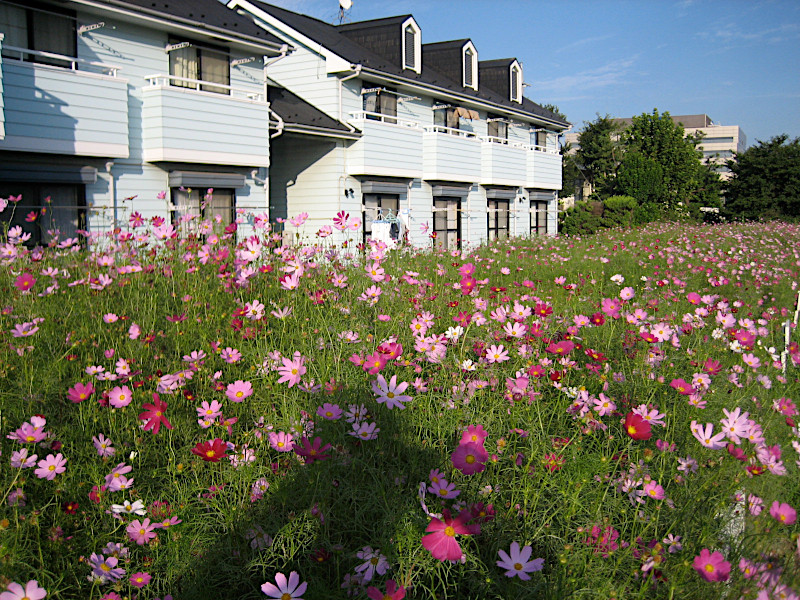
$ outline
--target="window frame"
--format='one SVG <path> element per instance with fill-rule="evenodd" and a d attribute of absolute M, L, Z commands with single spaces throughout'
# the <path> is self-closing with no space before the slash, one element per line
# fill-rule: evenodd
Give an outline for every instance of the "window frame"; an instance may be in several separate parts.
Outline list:
<path fill-rule="evenodd" d="M 186 236 L 197 233 L 202 239 L 214 232 L 213 230 L 207 233 L 201 233 L 193 229 L 192 223 L 199 224 L 206 220 L 214 221 L 215 209 L 213 199 L 213 194 L 230 194 L 230 207 L 223 207 L 223 210 L 230 211 L 228 215 L 222 218 L 221 226 L 225 227 L 235 220 L 236 204 L 236 188 L 211 188 L 205 189 L 180 187 L 170 187 L 170 214 L 171 222 L 180 235 Z M 188 193 L 190 201 L 194 192 L 197 192 L 197 212 L 193 213 L 195 205 L 181 205 L 176 197 L 180 193 Z M 181 222 L 182 214 L 198 214 L 197 218 Z M 208 189 L 213 189 L 212 200 L 204 206 L 204 201 Z M 184 206 L 188 210 L 181 210 Z"/>
<path fill-rule="evenodd" d="M 364 93 L 362 88 L 362 108 L 367 119 L 374 120 L 379 120 L 386 123 L 397 124 L 397 91 L 391 88 L 380 87 L 373 91 Z M 374 97 L 374 110 L 369 110 L 369 104 Z"/>
<path fill-rule="evenodd" d="M 27 6 L 11 3 L 5 5 L 24 11 L 25 25 L 25 43 L 23 47 L 28 50 L 57 54 L 77 59 L 78 50 L 77 15 L 76 11 L 54 6 L 45 6 L 35 2 L 30 2 Z M 36 17 L 37 13 L 66 20 L 68 24 L 68 37 L 71 45 L 68 52 L 52 47 L 52 38 L 41 34 L 41 23 L 37 28 Z M 70 61 L 27 54 L 21 60 L 34 63 L 72 69 L 74 61 Z M 19 59 L 18 57 L 6 52 L 4 47 L 2 56 L 13 59 Z M 37 30 L 45 41 L 43 45 L 37 39 Z M 7 36 L 3 45 L 17 46 L 13 43 L 9 43 Z"/>
<path fill-rule="evenodd" d="M 522 68 L 518 61 L 514 60 L 509 68 L 509 78 L 510 100 L 520 104 L 522 103 L 522 82 L 523 77 Z M 514 74 L 517 74 L 516 83 L 514 80 Z"/>
<path fill-rule="evenodd" d="M 372 224 L 379 211 L 389 209 L 397 216 L 400 208 L 400 195 L 387 193 L 364 193 L 362 196 L 362 217 L 363 241 L 365 246 L 372 236 Z M 378 206 L 372 207 L 367 207 L 367 202 L 377 201 Z M 368 211 L 374 211 L 374 218 L 371 213 L 368 221 Z M 394 206 L 384 206 L 384 200 L 388 204 L 394 203 Z"/>
<path fill-rule="evenodd" d="M 86 188 L 85 184 L 56 182 L 2 181 L 0 185 L 0 189 L 9 190 L 7 195 L 4 191 L 0 197 L 5 197 L 22 194 L 23 198 L 16 204 L 10 203 L 0 215 L 0 224 L 8 223 L 9 228 L 19 225 L 27 233 L 31 233 L 31 239 L 24 243 L 28 247 L 33 247 L 37 245 L 47 245 L 55 238 L 49 238 L 47 231 L 53 228 L 53 211 L 74 209 L 74 232 L 60 234 L 59 240 L 78 236 L 78 231 L 86 229 L 87 217 Z M 74 194 L 75 202 L 74 206 L 53 206 L 52 201 L 48 207 L 44 206 L 46 198 L 54 196 L 51 190 L 48 194 L 48 188 L 69 188 Z M 32 224 L 25 219 L 30 212 L 37 212 L 38 216 L 33 223 L 33 231 L 29 230 Z M 46 226 L 44 214 L 50 214 L 50 227 Z M 36 196 L 35 204 L 30 201 L 30 196 Z M 44 208 L 49 209 L 43 213 Z"/>
<path fill-rule="evenodd" d="M 497 115 L 487 115 L 487 137 L 496 138 L 504 141 L 500 142 L 496 142 L 496 140 L 491 140 L 497 143 L 508 143 L 508 127 L 509 123 L 508 120 Z"/>
<path fill-rule="evenodd" d="M 531 237 L 547 236 L 547 227 L 549 203 L 548 201 L 535 200 L 530 200 L 530 233 Z"/>
<path fill-rule="evenodd" d="M 511 201 L 508 199 L 487 199 L 487 238 L 489 242 L 495 241 L 498 239 L 508 239 L 510 232 L 510 215 Z M 498 218 L 503 213 L 505 223 L 503 227 Z M 497 212 L 502 205 L 505 210 Z"/>
<path fill-rule="evenodd" d="M 463 199 L 457 196 L 433 196 L 433 208 L 438 209 L 444 208 L 448 211 L 439 211 L 433 212 L 433 247 L 442 249 L 447 251 L 454 250 L 460 250 L 462 247 L 462 231 L 461 206 Z M 451 228 L 449 209 L 451 204 L 455 205 L 454 209 L 455 213 L 455 228 Z M 439 215 L 444 214 L 445 225 L 444 229 L 439 227 L 442 220 Z M 451 233 L 455 233 L 455 245 L 451 248 Z M 437 203 L 445 205 L 437 207 Z"/>
<path fill-rule="evenodd" d="M 195 53 L 194 59 L 196 72 L 195 77 L 188 77 L 199 81 L 206 81 L 210 84 L 217 84 L 219 85 L 198 84 L 177 81 L 170 79 L 170 86 L 227 95 L 232 95 L 229 88 L 231 84 L 230 49 L 220 46 L 213 46 L 202 44 L 190 39 L 170 36 L 168 40 L 168 46 L 185 43 L 190 45 L 186 48 L 168 51 L 169 75 L 176 77 L 173 57 L 177 57 L 177 53 L 187 49 L 194 49 Z M 212 54 L 218 54 L 226 66 L 226 74 L 225 81 L 216 81 L 204 78 L 204 57 L 209 64 Z"/>

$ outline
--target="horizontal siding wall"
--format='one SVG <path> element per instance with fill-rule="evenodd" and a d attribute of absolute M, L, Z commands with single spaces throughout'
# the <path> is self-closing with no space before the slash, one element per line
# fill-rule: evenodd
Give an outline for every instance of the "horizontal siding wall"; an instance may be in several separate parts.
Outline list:
<path fill-rule="evenodd" d="M 478 138 L 468 138 L 442 133 L 425 132 L 423 136 L 423 175 L 425 179 L 472 183 L 477 181 L 481 172 L 481 157 L 482 153 L 481 142 Z"/>
<path fill-rule="evenodd" d="M 349 175 L 371 175 L 422 178 L 422 140 L 423 134 L 422 129 L 384 123 L 365 119 L 354 124 L 362 130 L 363 136 L 348 149 L 348 165 Z"/>
<path fill-rule="evenodd" d="M 527 151 L 528 176 L 526 187 L 540 188 L 545 189 L 557 190 L 561 189 L 562 167 L 562 158 L 560 154 L 555 154 L 532 150 Z"/>
<path fill-rule="evenodd" d="M 466 211 L 462 218 L 462 233 L 464 240 L 463 248 L 469 248 L 474 247 L 486 241 L 487 237 L 487 201 L 485 189 L 478 185 L 474 185 L 467 196 Z"/>
<path fill-rule="evenodd" d="M 487 142 L 483 142 L 482 147 L 482 174 L 481 182 L 485 184 L 520 186 L 525 184 L 526 178 L 526 151 L 509 145 Z"/>
<path fill-rule="evenodd" d="M 400 210 L 408 209 L 408 239 L 412 245 L 426 248 L 431 246 L 429 234 L 433 232 L 433 203 L 431 186 L 418 179 L 412 180 L 406 204 L 401 202 Z M 422 226 L 426 222 L 428 226 L 428 232 L 422 232 Z"/>
<path fill-rule="evenodd" d="M 4 104 L 6 139 L 0 142 L 0 149 L 86 155 L 124 157 L 128 155 L 128 135 L 127 80 L 55 67 L 5 59 L 3 64 Z"/>

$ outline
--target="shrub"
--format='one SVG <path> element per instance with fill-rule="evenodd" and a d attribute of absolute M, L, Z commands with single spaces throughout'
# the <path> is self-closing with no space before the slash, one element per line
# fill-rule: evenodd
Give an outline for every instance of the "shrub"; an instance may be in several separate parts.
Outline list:
<path fill-rule="evenodd" d="M 562 233 L 570 235 L 589 235 L 596 232 L 601 226 L 601 217 L 593 212 L 591 203 L 587 202 L 579 202 L 572 208 L 567 210 L 561 228 Z"/>
<path fill-rule="evenodd" d="M 637 208 L 638 204 L 635 198 L 628 196 L 612 196 L 605 200 L 603 207 L 604 207 L 601 223 L 602 227 L 620 227 L 629 228 L 633 226 L 635 212 Z"/>

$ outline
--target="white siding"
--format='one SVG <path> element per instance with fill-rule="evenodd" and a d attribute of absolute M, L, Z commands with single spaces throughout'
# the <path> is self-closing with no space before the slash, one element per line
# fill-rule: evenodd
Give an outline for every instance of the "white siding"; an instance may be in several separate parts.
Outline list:
<path fill-rule="evenodd" d="M 428 180 L 436 180 L 474 183 L 481 170 L 481 141 L 477 138 L 468 138 L 445 133 L 431 132 L 425 132 L 423 136 L 423 177 Z"/>
<path fill-rule="evenodd" d="M 526 175 L 526 150 L 511 145 L 488 142 L 482 142 L 482 160 L 481 183 L 488 185 L 497 185 L 520 186 L 525 185 Z"/>
<path fill-rule="evenodd" d="M 560 190 L 562 186 L 562 158 L 560 154 L 530 149 L 526 151 L 527 157 L 527 172 L 526 187 L 556 190 Z"/>
<path fill-rule="evenodd" d="M 362 131 L 363 136 L 348 149 L 348 170 L 350 175 L 368 175 L 418 178 L 422 177 L 422 141 L 423 133 L 421 128 L 370 120 L 352 121 L 353 125 Z"/>

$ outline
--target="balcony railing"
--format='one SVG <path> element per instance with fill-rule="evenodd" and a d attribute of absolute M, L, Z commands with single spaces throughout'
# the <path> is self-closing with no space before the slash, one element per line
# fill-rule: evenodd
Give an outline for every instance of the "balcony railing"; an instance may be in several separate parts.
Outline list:
<path fill-rule="evenodd" d="M 518 143 L 516 145 L 523 148 L 527 150 L 546 153 L 548 154 L 559 155 L 560 151 L 556 148 L 550 148 L 543 146 Z"/>
<path fill-rule="evenodd" d="M 156 74 L 144 77 L 150 87 L 165 87 L 169 86 L 178 89 L 185 89 L 216 94 L 220 96 L 219 92 L 215 92 L 210 90 L 202 90 L 203 87 L 226 90 L 231 97 L 249 100 L 256 102 L 264 102 L 264 97 L 263 93 L 211 81 L 188 78 L 164 74 Z M 176 83 L 184 84 L 186 85 L 176 85 Z"/>
<path fill-rule="evenodd" d="M 364 111 L 350 112 L 351 120 L 358 121 L 363 121 L 370 120 L 382 122 L 386 124 L 409 128 L 419 129 L 419 125 L 417 122 L 398 118 L 396 116 L 379 113 Z"/>
<path fill-rule="evenodd" d="M 427 126 L 423 128 L 425 133 L 437 133 L 453 135 L 469 139 L 478 139 L 478 136 L 474 132 L 453 128 L 441 126 Z"/>
<path fill-rule="evenodd" d="M 117 74 L 121 67 L 104 63 L 54 53 L 4 45 L 3 50 L 4 56 L 8 59 L 24 61 L 25 57 L 29 56 L 52 60 L 57 60 L 65 63 L 64 68 L 68 65 L 71 70 L 75 71 L 79 71 L 79 65 L 92 68 L 100 72 L 102 74 L 117 78 Z M 19 58 L 14 58 L 15 53 L 19 55 Z M 62 65 L 59 64 L 55 65 L 50 65 L 61 67 Z"/>
<path fill-rule="evenodd" d="M 484 142 L 499 144 L 506 145 L 516 145 L 506 138 L 504 138 L 493 136 L 483 136 L 479 139 Z"/>

